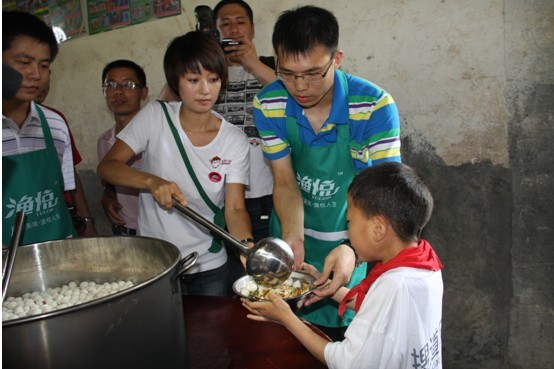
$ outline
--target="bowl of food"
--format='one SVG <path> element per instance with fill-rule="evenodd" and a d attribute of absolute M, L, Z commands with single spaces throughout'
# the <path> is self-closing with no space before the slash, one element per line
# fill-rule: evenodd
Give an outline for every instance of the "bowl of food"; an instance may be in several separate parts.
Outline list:
<path fill-rule="evenodd" d="M 294 312 L 302 307 L 307 296 L 316 288 L 313 284 L 316 278 L 305 272 L 293 271 L 288 279 L 281 284 L 274 286 L 266 286 L 258 284 L 253 277 L 246 275 L 236 280 L 233 285 L 233 291 L 239 296 L 254 301 L 261 301 L 268 300 L 269 293 L 274 291 L 286 301 Z"/>

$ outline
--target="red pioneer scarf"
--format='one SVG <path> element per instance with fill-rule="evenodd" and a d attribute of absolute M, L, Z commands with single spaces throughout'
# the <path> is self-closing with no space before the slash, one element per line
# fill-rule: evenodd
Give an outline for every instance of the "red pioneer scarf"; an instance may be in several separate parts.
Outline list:
<path fill-rule="evenodd" d="M 410 247 L 403 250 L 396 256 L 385 264 L 377 263 L 372 269 L 367 277 L 362 280 L 360 284 L 352 288 L 344 297 L 339 306 L 339 314 L 341 318 L 346 310 L 346 303 L 357 296 L 355 311 L 358 311 L 363 301 L 373 282 L 385 272 L 398 267 L 409 267 L 434 271 L 444 268 L 438 257 L 428 242 L 424 240 L 420 240 L 417 247 Z"/>

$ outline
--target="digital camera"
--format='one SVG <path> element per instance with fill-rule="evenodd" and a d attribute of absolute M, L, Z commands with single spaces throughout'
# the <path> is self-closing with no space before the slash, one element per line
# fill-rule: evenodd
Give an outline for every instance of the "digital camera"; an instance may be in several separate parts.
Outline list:
<path fill-rule="evenodd" d="M 239 45 L 240 43 L 236 41 L 234 41 L 230 38 L 223 38 L 220 43 L 222 48 L 225 50 L 225 47 L 233 45 Z M 230 52 L 231 51 L 226 51 L 226 53 Z"/>

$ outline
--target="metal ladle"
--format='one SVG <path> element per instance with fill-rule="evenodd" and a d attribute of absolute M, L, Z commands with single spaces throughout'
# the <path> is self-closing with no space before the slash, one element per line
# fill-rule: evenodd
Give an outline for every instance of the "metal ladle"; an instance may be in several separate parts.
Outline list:
<path fill-rule="evenodd" d="M 291 274 L 294 263 L 294 258 L 292 250 L 286 242 L 280 239 L 271 237 L 265 238 L 257 242 L 254 247 L 249 248 L 222 228 L 211 222 L 195 211 L 188 207 L 184 206 L 175 199 L 173 199 L 173 206 L 179 211 L 191 218 L 231 244 L 247 256 L 246 271 L 248 275 L 252 276 L 257 283 L 268 286 L 276 285 L 284 282 Z"/>

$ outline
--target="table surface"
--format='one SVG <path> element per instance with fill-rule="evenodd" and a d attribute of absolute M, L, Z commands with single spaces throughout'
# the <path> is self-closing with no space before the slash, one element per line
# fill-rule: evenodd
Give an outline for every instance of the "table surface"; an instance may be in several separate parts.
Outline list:
<path fill-rule="evenodd" d="M 238 298 L 231 298 L 207 296 L 183 296 L 183 302 L 190 369 L 289 369 L 300 368 L 304 369 L 319 368 L 326 368 L 285 328 L 277 323 L 252 321 L 246 318 L 247 312 Z M 309 325 L 315 332 L 323 336 L 325 335 L 314 326 Z"/>

